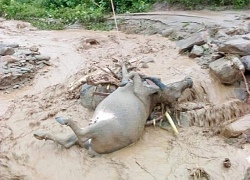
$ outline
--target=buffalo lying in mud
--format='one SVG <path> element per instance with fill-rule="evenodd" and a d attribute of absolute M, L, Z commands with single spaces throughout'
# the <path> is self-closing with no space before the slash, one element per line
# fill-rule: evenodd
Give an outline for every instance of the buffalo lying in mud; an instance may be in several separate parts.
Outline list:
<path fill-rule="evenodd" d="M 123 65 L 122 72 L 122 77 L 121 86 L 99 103 L 95 110 L 89 126 L 81 129 L 73 120 L 65 118 L 57 117 L 56 121 L 63 125 L 67 125 L 75 132 L 67 138 L 64 139 L 46 132 L 38 132 L 33 135 L 40 140 L 51 140 L 67 148 L 77 144 L 87 149 L 88 149 L 90 155 L 111 153 L 127 146 L 138 140 L 142 135 L 147 120 L 156 104 L 159 103 L 170 103 L 176 101 L 181 95 L 186 88 L 191 88 L 193 83 L 191 79 L 187 78 L 181 81 L 167 85 L 165 85 L 157 78 L 143 76 L 136 72 L 131 71 L 129 74 Z M 155 85 L 148 84 L 146 79 L 152 81 Z M 84 101 L 84 98 L 80 100 Z"/>

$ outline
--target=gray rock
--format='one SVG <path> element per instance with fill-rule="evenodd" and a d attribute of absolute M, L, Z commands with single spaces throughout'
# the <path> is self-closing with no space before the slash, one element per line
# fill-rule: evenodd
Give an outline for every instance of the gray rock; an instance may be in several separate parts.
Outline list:
<path fill-rule="evenodd" d="M 18 85 L 14 85 L 13 88 L 13 89 L 17 89 L 21 86 L 17 84 Z"/>
<path fill-rule="evenodd" d="M 40 61 L 45 60 L 45 61 L 49 61 L 50 60 L 50 56 L 40 55 L 35 55 L 35 58 Z"/>
<path fill-rule="evenodd" d="M 191 52 L 190 51 L 189 57 L 192 58 L 201 57 L 202 56 L 204 51 L 203 47 L 195 45 L 194 45 Z"/>
<path fill-rule="evenodd" d="M 6 47 L 17 48 L 19 47 L 19 44 L 15 43 L 10 43 L 12 44 L 6 44 Z"/>
<path fill-rule="evenodd" d="M 42 63 L 48 66 L 49 66 L 53 65 L 48 61 L 41 61 Z"/>
<path fill-rule="evenodd" d="M 26 56 L 25 59 L 25 61 L 30 61 L 30 62 L 38 60 L 34 57 L 32 56 Z"/>
<path fill-rule="evenodd" d="M 20 70 L 26 72 L 30 72 L 32 70 L 29 68 L 22 67 L 21 69 L 20 67 Z"/>
<path fill-rule="evenodd" d="M 13 48 L 9 47 L 0 47 L 0 55 L 4 56 L 7 55 L 13 55 L 15 52 Z"/>
<path fill-rule="evenodd" d="M 250 40 L 250 33 L 248 34 L 242 35 L 241 37 L 246 40 Z"/>
<path fill-rule="evenodd" d="M 250 55 L 248 56 L 244 56 L 240 59 L 246 70 L 250 71 Z"/>
<path fill-rule="evenodd" d="M 141 66 L 139 67 L 144 68 L 149 68 L 148 64 L 146 63 L 141 63 Z"/>
<path fill-rule="evenodd" d="M 31 46 L 29 49 L 29 50 L 34 52 L 38 52 L 39 48 L 35 46 Z"/>
<path fill-rule="evenodd" d="M 244 102 L 246 102 L 248 98 L 248 94 L 245 87 L 243 88 L 236 87 L 234 90 L 235 96 L 236 98 Z"/>
<path fill-rule="evenodd" d="M 239 136 L 244 132 L 250 129 L 250 116 L 249 114 L 232 123 L 228 125 L 223 129 L 222 134 L 226 137 L 230 138 L 231 137 L 237 137 Z"/>
<path fill-rule="evenodd" d="M 237 54 L 243 56 L 250 55 L 250 40 L 248 40 L 241 38 L 237 38 L 239 39 L 230 40 L 223 43 L 219 45 L 219 46 L 218 50 L 223 52 L 233 54 Z"/>
<path fill-rule="evenodd" d="M 203 51 L 208 51 L 210 48 L 211 47 L 207 44 L 203 44 L 205 45 L 202 45 L 202 48 L 205 50 Z"/>
<path fill-rule="evenodd" d="M 167 37 L 171 35 L 174 31 L 174 29 L 170 28 L 171 29 L 166 29 L 162 31 L 162 35 L 163 37 Z"/>
<path fill-rule="evenodd" d="M 228 38 L 229 37 L 225 30 L 223 29 L 219 29 L 221 30 L 218 30 L 215 36 L 216 39 L 224 38 Z"/>
<path fill-rule="evenodd" d="M 202 32 L 194 34 L 190 37 L 189 38 L 178 41 L 176 43 L 179 48 L 179 53 L 183 53 L 188 50 L 191 50 L 194 45 L 201 45 L 205 44 L 208 40 L 209 39 L 209 35 L 207 31 L 203 31 L 205 32 Z"/>
<path fill-rule="evenodd" d="M 211 71 L 216 77 L 220 79 L 221 83 L 226 84 L 232 84 L 242 78 L 240 71 L 244 71 L 244 66 L 238 58 L 226 59 L 227 58 L 222 58 L 210 63 L 209 67 Z"/>
<path fill-rule="evenodd" d="M 236 35 L 243 35 L 248 33 L 248 31 L 245 27 L 245 29 L 241 27 L 240 28 L 238 27 L 232 27 L 226 30 L 226 34 L 231 36 Z"/>

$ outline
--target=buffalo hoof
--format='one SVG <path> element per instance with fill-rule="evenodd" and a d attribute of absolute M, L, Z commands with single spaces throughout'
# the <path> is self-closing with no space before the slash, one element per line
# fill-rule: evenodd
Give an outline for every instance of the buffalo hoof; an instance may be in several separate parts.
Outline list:
<path fill-rule="evenodd" d="M 59 117 L 54 118 L 56 119 L 56 121 L 62 125 L 68 125 L 69 122 L 67 121 L 69 120 Z"/>

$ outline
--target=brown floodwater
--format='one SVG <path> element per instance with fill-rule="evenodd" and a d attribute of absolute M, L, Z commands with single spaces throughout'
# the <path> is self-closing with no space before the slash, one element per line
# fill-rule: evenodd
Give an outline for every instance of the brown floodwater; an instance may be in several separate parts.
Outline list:
<path fill-rule="evenodd" d="M 187 57 L 178 55 L 178 50 L 173 42 L 158 35 L 149 36 L 139 35 L 127 35 L 120 32 L 121 42 L 119 46 L 115 32 L 97 32 L 82 30 L 45 31 L 36 31 L 29 25 L 22 29 L 16 28 L 19 21 L 1 21 L 0 41 L 7 42 L 15 42 L 23 46 L 37 45 L 41 53 L 51 56 L 51 66 L 38 72 L 32 84 L 21 89 L 7 92 L 1 92 L 0 97 L 0 154 L 0 179 L 46 179 L 50 180 L 83 179 L 160 179 L 179 180 L 192 179 L 190 174 L 194 169 L 202 168 L 209 174 L 211 179 L 220 180 L 239 180 L 243 178 L 247 169 L 250 165 L 250 147 L 246 144 L 243 149 L 226 144 L 222 137 L 209 135 L 205 128 L 194 127 L 184 128 L 179 128 L 180 134 L 175 137 L 171 130 L 166 131 L 157 127 L 146 127 L 145 132 L 139 141 L 134 144 L 119 151 L 98 157 L 91 158 L 84 149 L 75 146 L 67 150 L 49 141 L 38 141 L 32 136 L 35 131 L 42 130 L 65 136 L 71 132 L 69 128 L 61 126 L 54 120 L 55 116 L 70 117 L 75 120 L 82 126 L 87 126 L 92 113 L 81 107 L 77 99 L 67 99 L 67 86 L 82 76 L 84 70 L 95 62 L 101 66 L 112 64 L 112 58 L 121 58 L 121 53 L 124 59 L 140 60 L 146 58 L 153 58 L 155 62 L 149 64 L 149 69 L 141 69 L 142 73 L 156 76 L 161 78 L 164 83 L 171 83 L 180 80 L 189 75 L 194 81 L 194 87 L 198 97 L 194 100 L 208 103 L 212 105 L 220 105 L 227 102 L 235 97 L 233 90 L 219 83 L 217 79 L 211 76 L 207 69 L 202 69 L 194 60 Z M 84 44 L 85 38 L 94 38 L 100 44 L 89 46 Z M 223 161 L 228 157 L 232 165 L 230 169 L 223 168 Z M 215 112 L 220 120 L 222 112 Z M 206 119 L 195 119 L 199 121 L 206 121 Z"/>

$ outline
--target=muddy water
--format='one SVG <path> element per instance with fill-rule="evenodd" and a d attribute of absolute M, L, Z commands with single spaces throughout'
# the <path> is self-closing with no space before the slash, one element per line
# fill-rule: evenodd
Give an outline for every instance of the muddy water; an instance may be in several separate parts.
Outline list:
<path fill-rule="evenodd" d="M 90 158 L 86 151 L 76 146 L 70 149 L 65 149 L 51 142 L 39 141 L 32 136 L 34 132 L 42 129 L 63 136 L 72 133 L 69 128 L 61 126 L 53 120 L 55 116 L 71 117 L 83 127 L 87 125 L 92 113 L 82 108 L 77 100 L 67 100 L 67 85 L 77 79 L 91 63 L 96 62 L 101 65 L 112 64 L 112 58 L 120 59 L 122 54 L 125 59 L 134 59 L 153 58 L 156 62 L 149 65 L 150 69 L 140 69 L 144 73 L 160 77 L 166 83 L 175 82 L 187 76 L 193 77 L 195 87 L 206 89 L 207 93 L 201 93 L 201 99 L 206 99 L 211 104 L 219 104 L 233 98 L 234 94 L 211 77 L 206 69 L 201 69 L 195 61 L 179 55 L 174 43 L 157 35 L 153 36 L 127 35 L 121 33 L 121 48 L 119 48 L 115 32 L 96 32 L 80 30 L 52 31 L 30 31 L 29 27 L 22 29 L 16 29 L 17 21 L 4 21 L 0 34 L 1 40 L 9 42 L 17 42 L 21 45 L 40 45 L 41 54 L 47 54 L 51 56 L 52 66 L 48 68 L 48 72 L 42 72 L 38 73 L 32 86 L 6 94 L 0 96 L 1 113 L 5 114 L 0 121 L 0 179 L 47 179 L 51 180 L 64 179 L 162 179 L 190 179 L 190 171 L 196 168 L 202 168 L 210 175 L 211 179 L 233 179 L 243 179 L 246 170 L 250 165 L 247 159 L 250 155 L 249 146 L 244 149 L 238 149 L 225 143 L 221 137 L 211 136 L 204 129 L 195 127 L 189 128 L 180 128 L 180 135 L 174 137 L 171 130 L 167 131 L 157 128 L 147 127 L 144 134 L 138 142 L 126 148 L 114 153 L 94 158 Z M 86 47 L 84 43 L 84 38 L 94 38 L 101 44 Z M 222 164 L 224 158 L 230 158 L 232 165 L 231 169 L 225 169 Z M 10 103 L 11 107 L 6 112 L 5 110 Z M 14 102 L 10 102 L 13 98 Z"/>

